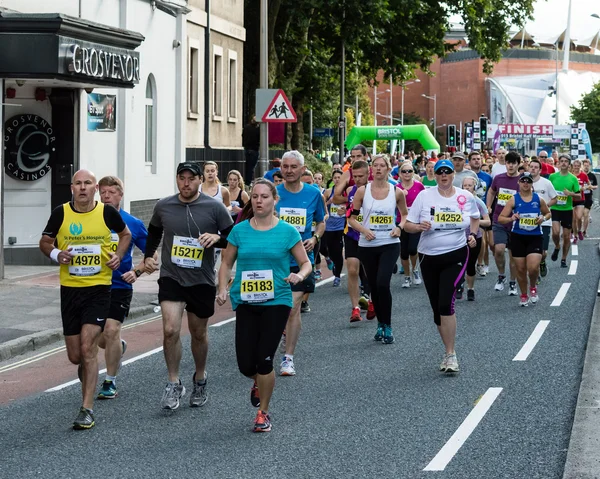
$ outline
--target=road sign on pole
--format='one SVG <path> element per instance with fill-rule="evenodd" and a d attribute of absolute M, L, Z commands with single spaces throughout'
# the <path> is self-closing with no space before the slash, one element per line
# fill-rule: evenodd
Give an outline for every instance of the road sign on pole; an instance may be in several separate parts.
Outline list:
<path fill-rule="evenodd" d="M 297 122 L 296 114 L 291 104 L 287 98 L 283 89 L 275 90 L 275 94 L 272 97 L 266 109 L 262 112 L 257 109 L 257 119 L 259 113 L 262 122 Z M 257 107 L 258 105 L 258 90 L 257 92 Z"/>

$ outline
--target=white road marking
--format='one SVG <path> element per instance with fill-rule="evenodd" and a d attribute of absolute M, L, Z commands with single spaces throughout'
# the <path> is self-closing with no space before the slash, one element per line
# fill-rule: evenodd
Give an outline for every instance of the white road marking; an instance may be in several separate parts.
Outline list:
<path fill-rule="evenodd" d="M 236 317 L 231 317 L 233 318 L 230 318 L 214 324 L 212 324 L 208 327 L 219 327 L 234 321 L 236 320 Z"/>
<path fill-rule="evenodd" d="M 571 285 L 571 283 L 563 283 L 560 288 L 556 296 L 552 302 L 550 306 L 560 306 L 562 303 L 568 292 Z"/>
<path fill-rule="evenodd" d="M 571 260 L 570 266 L 569 268 L 568 275 L 575 275 L 577 271 L 578 264 L 578 260 Z"/>
<path fill-rule="evenodd" d="M 541 337 L 545 331 L 550 321 L 542 320 L 536 326 L 534 330 L 526 342 L 521 349 L 514 358 L 513 361 L 525 361 L 533 350 L 539 341 Z"/>
<path fill-rule="evenodd" d="M 571 245 L 571 255 L 574 256 L 578 256 L 578 245 Z"/>
<path fill-rule="evenodd" d="M 503 388 L 489 388 L 456 431 L 432 460 L 423 470 L 426 471 L 443 471 L 448 464 L 460 449 L 483 418 L 501 392 Z"/>

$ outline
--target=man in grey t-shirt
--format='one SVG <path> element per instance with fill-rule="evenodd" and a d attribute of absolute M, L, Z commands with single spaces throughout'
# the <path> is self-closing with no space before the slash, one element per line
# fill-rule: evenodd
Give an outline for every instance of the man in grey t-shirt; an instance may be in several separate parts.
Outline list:
<path fill-rule="evenodd" d="M 146 271 L 151 272 L 156 268 L 152 257 L 163 238 L 158 296 L 162 312 L 164 339 L 164 352 L 169 378 L 161 404 L 164 409 L 177 409 L 185 389 L 179 377 L 179 366 L 181 358 L 181 347 L 180 334 L 183 311 L 187 309 L 188 323 L 191 337 L 195 368 L 190 406 L 195 407 L 203 406 L 207 401 L 205 368 L 208 349 L 207 322 L 213 314 L 216 294 L 214 247 L 227 247 L 226 237 L 233 225 L 231 215 L 223 204 L 199 191 L 201 169 L 197 163 L 185 162 L 177 167 L 177 183 L 179 194 L 159 200 L 155 206 L 149 225 L 145 256 Z"/>
<path fill-rule="evenodd" d="M 454 187 L 462 188 L 463 181 L 465 177 L 471 177 L 475 179 L 475 185 L 477 190 L 479 181 L 477 174 L 470 170 L 465 169 L 465 156 L 459 152 L 453 153 L 452 160 L 455 168 L 453 184 Z"/>

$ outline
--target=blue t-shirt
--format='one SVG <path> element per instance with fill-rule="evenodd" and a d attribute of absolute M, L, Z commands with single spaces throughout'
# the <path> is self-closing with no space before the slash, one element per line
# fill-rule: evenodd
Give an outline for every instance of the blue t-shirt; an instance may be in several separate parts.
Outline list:
<path fill-rule="evenodd" d="M 299 233 L 303 241 L 310 239 L 312 235 L 311 227 L 313 222 L 318 223 L 324 221 L 325 211 L 322 195 L 318 189 L 303 183 L 302 188 L 298 193 L 294 193 L 290 192 L 285 188 L 285 184 L 278 185 L 277 189 L 280 199 L 276 206 L 277 213 L 281 219 L 294 226 Z M 298 266 L 293 256 L 290 255 L 290 267 Z M 307 254 L 312 265 L 314 263 L 314 257 L 313 250 Z"/>
<path fill-rule="evenodd" d="M 278 167 L 276 168 L 274 168 L 268 171 L 264 174 L 264 178 L 272 182 L 274 181 L 274 179 L 273 174 L 278 171 L 280 171 L 280 168 Z"/>
<path fill-rule="evenodd" d="M 477 196 L 485 202 L 487 197 L 487 193 L 492 183 L 492 176 L 487 173 L 483 171 L 479 171 L 477 175 L 480 181 L 479 187 L 476 191 Z"/>
<path fill-rule="evenodd" d="M 541 213 L 541 204 L 539 196 L 536 192 L 532 194 L 532 198 L 530 202 L 525 202 L 521 197 L 519 193 L 514 194 L 514 205 L 513 212 L 519 214 L 519 220 L 514 220 L 512 227 L 512 233 L 524 235 L 534 235 L 538 236 L 542 235 L 541 226 L 537 224 L 537 220 Z"/>
<path fill-rule="evenodd" d="M 234 226 L 227 239 L 230 244 L 238 248 L 236 274 L 230 290 L 230 297 L 233 311 L 240 304 L 255 304 L 263 306 L 285 305 L 292 308 L 293 302 L 290 284 L 284 281 L 290 274 L 289 256 L 292 248 L 301 240 L 300 235 L 293 226 L 281 221 L 273 228 L 265 231 L 255 230 L 251 225 L 250 221 L 246 220 Z M 242 278 L 256 278 L 263 278 L 249 287 L 246 281 L 244 291 L 257 292 L 260 297 L 261 289 L 269 292 L 270 286 L 265 286 L 267 279 L 272 276 L 273 294 L 274 298 L 259 302 L 246 302 L 241 298 Z"/>
<path fill-rule="evenodd" d="M 146 248 L 146 241 L 148 234 L 147 230 L 143 222 L 130 214 L 121 208 L 119 211 L 122 218 L 132 234 L 132 238 L 128 250 L 121 261 L 118 270 L 113 271 L 112 280 L 112 289 L 133 289 L 132 285 L 124 281 L 121 276 L 132 269 L 133 261 L 132 255 L 134 244 L 144 253 Z M 111 232 L 113 237 L 113 244 L 116 237 L 116 233 Z"/>

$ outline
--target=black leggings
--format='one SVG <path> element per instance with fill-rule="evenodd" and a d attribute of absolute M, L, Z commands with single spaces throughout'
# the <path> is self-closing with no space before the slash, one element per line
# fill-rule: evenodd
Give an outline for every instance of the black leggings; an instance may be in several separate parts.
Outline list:
<path fill-rule="evenodd" d="M 466 267 L 470 253 L 467 245 L 457 250 L 438 255 L 429 255 L 419 254 L 421 273 L 434 315 L 434 323 L 439 326 L 441 323 L 441 316 L 450 316 L 454 314 L 455 292 L 465 273 Z"/>
<path fill-rule="evenodd" d="M 235 338 L 237 362 L 240 372 L 250 378 L 256 374 L 265 375 L 273 371 L 273 358 L 286 325 L 291 308 L 283 305 L 269 306 L 242 304 L 236 308 L 236 333 Z"/>
<path fill-rule="evenodd" d="M 314 261 L 315 269 L 319 269 L 320 266 L 322 261 L 321 254 L 320 256 L 322 242 L 320 239 L 316 244 L 313 251 L 314 255 Z"/>
<path fill-rule="evenodd" d="M 365 270 L 371 291 L 371 297 L 379 323 L 391 325 L 392 298 L 391 289 L 391 278 L 393 273 L 393 269 L 399 257 L 400 247 L 399 243 L 395 243 L 373 247 L 359 247 L 359 258 Z"/>
<path fill-rule="evenodd" d="M 420 238 L 421 233 L 409 233 L 402 229 L 400 239 L 400 258 L 403 260 L 408 260 L 412 256 L 417 254 L 417 249 Z M 409 271 L 404 273 L 409 274 Z"/>
<path fill-rule="evenodd" d="M 327 250 L 327 256 L 334 262 L 334 276 L 338 278 L 340 277 L 343 267 L 343 245 L 342 241 L 343 233 L 343 229 L 338 231 L 325 231 L 323 240 Z"/>
<path fill-rule="evenodd" d="M 476 239 L 476 246 L 469 251 L 469 259 L 468 259 L 466 272 L 467 276 L 475 276 L 476 272 L 476 264 L 482 245 L 482 237 Z"/>

